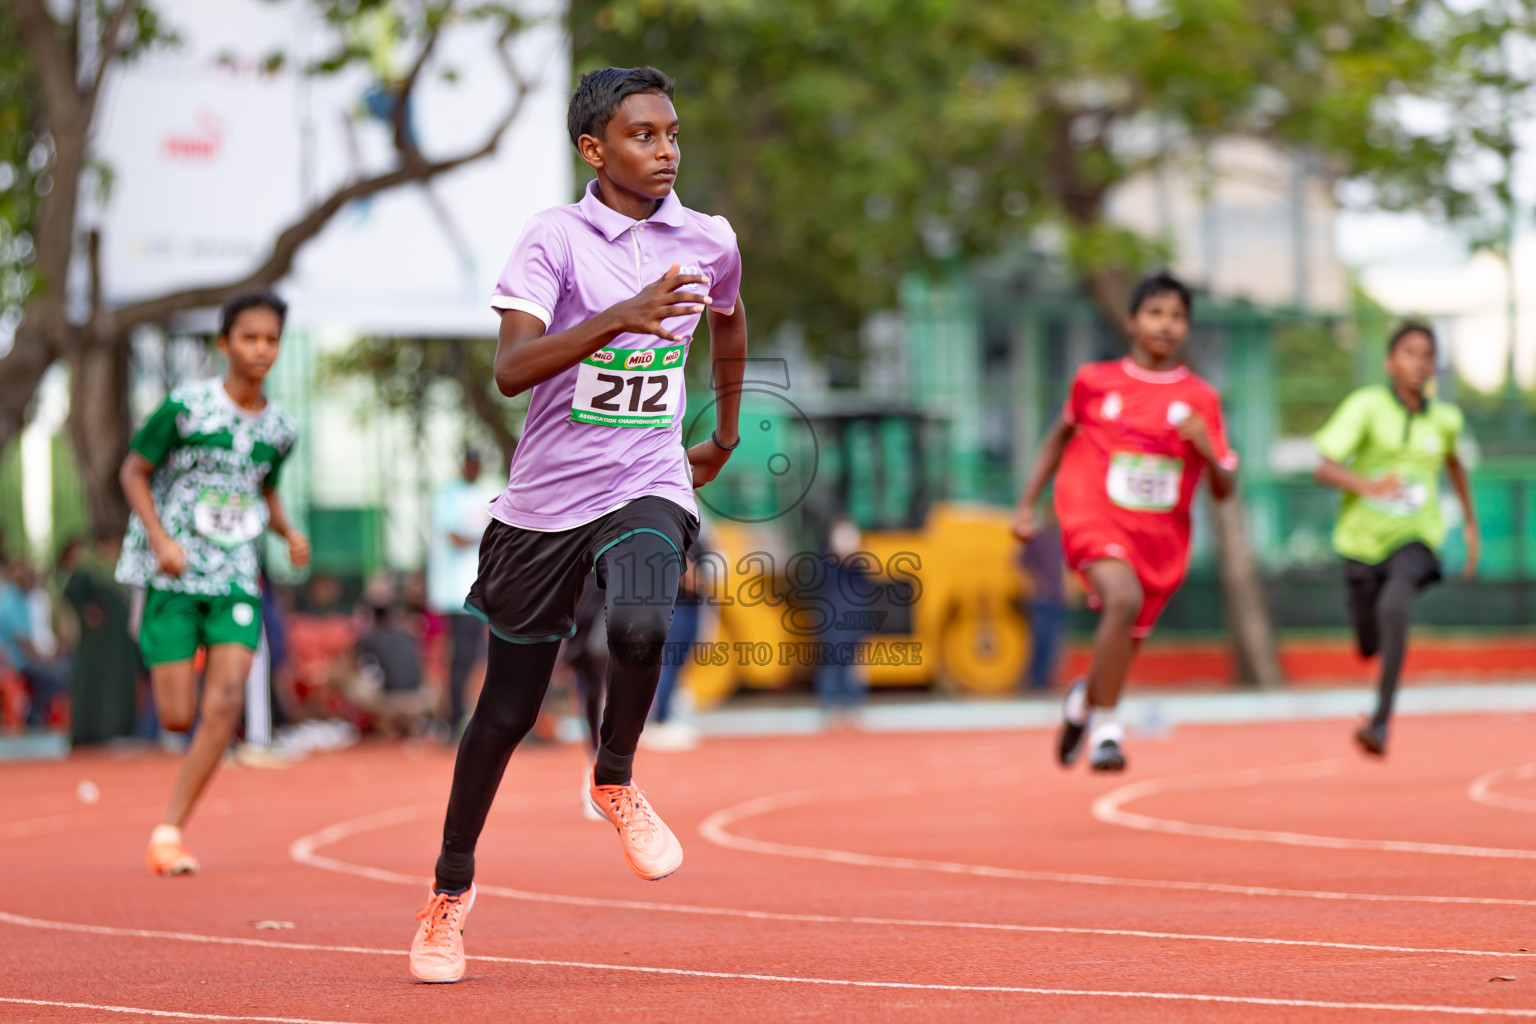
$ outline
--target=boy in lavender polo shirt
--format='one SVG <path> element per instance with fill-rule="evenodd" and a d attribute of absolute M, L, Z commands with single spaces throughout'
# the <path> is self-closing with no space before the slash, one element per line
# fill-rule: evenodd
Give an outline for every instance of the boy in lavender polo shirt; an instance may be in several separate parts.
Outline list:
<path fill-rule="evenodd" d="M 682 846 L 631 780 L 632 762 L 654 693 L 681 572 L 699 526 L 692 490 L 714 479 L 735 447 L 746 328 L 738 294 L 742 263 L 728 222 L 686 209 L 672 191 L 680 158 L 672 80 L 653 68 L 610 68 L 584 75 L 569 104 L 570 139 L 596 176 L 579 203 L 542 212 L 526 225 L 491 298 L 501 317 L 494 378 L 504 396 L 530 391 L 529 411 L 505 492 L 493 503 L 466 609 L 488 622 L 491 634 L 484 688 L 459 748 L 434 886 L 410 951 L 411 975 L 424 982 L 456 982 L 466 971 L 461 928 L 473 902 L 474 849 L 512 751 L 534 724 L 563 638 L 573 635 L 576 602 L 589 571 L 605 590 L 609 646 L 607 698 L 589 793 L 593 805 L 617 829 L 626 863 L 642 879 L 664 878 L 682 864 Z M 707 310 L 716 401 L 716 428 L 709 439 L 686 449 L 681 441 L 685 402 L 683 368 L 693 335 Z"/>

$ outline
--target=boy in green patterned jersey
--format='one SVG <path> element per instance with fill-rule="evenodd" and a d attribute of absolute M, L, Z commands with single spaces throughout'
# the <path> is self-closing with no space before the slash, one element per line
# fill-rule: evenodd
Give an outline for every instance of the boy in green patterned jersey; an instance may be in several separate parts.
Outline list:
<path fill-rule="evenodd" d="M 1349 395 L 1313 439 L 1324 461 L 1315 476 L 1319 482 L 1345 492 L 1333 538 L 1335 550 L 1344 558 L 1348 603 L 1362 656 L 1381 655 L 1378 704 L 1374 716 L 1357 730 L 1355 740 L 1367 754 L 1384 756 L 1389 721 L 1405 655 L 1411 608 L 1418 591 L 1442 579 L 1438 551 L 1446 532 L 1437 491 L 1442 467 L 1451 482 L 1463 512 L 1466 549 L 1465 579 L 1473 578 L 1480 554 L 1480 536 L 1467 473 L 1456 452 L 1464 421 L 1456 406 L 1429 398 L 1428 389 L 1436 370 L 1436 341 L 1429 327 L 1411 322 L 1400 327 L 1389 341 L 1386 365 L 1389 383 L 1361 388 Z"/>
<path fill-rule="evenodd" d="M 195 874 L 199 865 L 182 844 L 181 829 L 220 762 L 241 716 L 244 686 L 260 636 L 259 540 L 267 528 L 287 541 L 290 561 L 298 568 L 308 564 L 309 542 L 290 525 L 275 489 L 279 471 L 298 437 L 294 418 L 262 393 L 263 382 L 278 355 L 286 305 L 268 291 L 233 298 L 222 310 L 218 347 L 229 363 L 226 377 L 176 387 L 134 438 L 119 477 L 132 514 L 116 579 L 147 590 L 139 635 L 162 727 L 175 731 L 188 731 L 199 709 L 198 728 L 186 752 L 165 819 L 152 833 L 146 860 L 152 874 Z M 199 646 L 207 651 L 200 710 L 194 659 Z"/>

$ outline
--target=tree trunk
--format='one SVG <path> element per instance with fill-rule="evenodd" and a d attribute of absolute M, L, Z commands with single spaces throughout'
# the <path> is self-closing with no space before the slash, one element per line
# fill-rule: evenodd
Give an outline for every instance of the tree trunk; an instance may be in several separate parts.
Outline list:
<path fill-rule="evenodd" d="M 125 338 L 114 338 L 107 342 L 78 346 L 70 358 L 70 409 L 68 431 L 79 468 L 93 526 L 125 527 L 129 511 L 117 476 L 130 447 L 131 421 L 128 404 L 130 346 Z"/>
<path fill-rule="evenodd" d="M 1224 501 L 1214 503 L 1214 519 L 1217 535 L 1218 559 L 1224 614 L 1231 641 L 1236 683 L 1267 689 L 1279 689 L 1284 682 L 1278 659 L 1270 614 L 1247 534 L 1245 513 L 1239 490 Z"/>
<path fill-rule="evenodd" d="M 0 451 L 4 451 L 25 426 L 28 410 L 40 381 L 54 360 L 56 350 L 47 330 L 37 323 L 40 303 L 36 303 L 33 308 L 28 309 L 25 318 L 17 331 L 12 349 L 0 362 Z"/>
<path fill-rule="evenodd" d="M 1271 622 L 1261 581 L 1247 535 L 1244 507 L 1240 489 L 1222 502 L 1215 502 L 1219 578 L 1237 684 L 1276 689 L 1283 684 Z M 1089 270 L 1085 276 L 1088 289 L 1105 324 L 1117 335 L 1123 334 L 1123 324 L 1130 292 L 1127 275 L 1117 269 Z"/>

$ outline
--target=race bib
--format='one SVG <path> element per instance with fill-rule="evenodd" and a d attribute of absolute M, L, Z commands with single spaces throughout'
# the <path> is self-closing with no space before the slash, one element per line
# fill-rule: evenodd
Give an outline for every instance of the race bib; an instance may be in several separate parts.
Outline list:
<path fill-rule="evenodd" d="M 683 367 L 685 347 L 679 346 L 650 349 L 601 348 L 579 364 L 570 418 L 576 422 L 616 427 L 653 428 L 670 428 L 680 408 L 684 391 Z"/>
<path fill-rule="evenodd" d="M 246 495 L 224 493 L 211 488 L 205 488 L 198 496 L 194 505 L 194 527 L 199 534 L 222 546 L 235 547 L 256 539 L 263 533 L 264 525 L 254 499 Z"/>
<path fill-rule="evenodd" d="M 1170 511 L 1178 504 L 1183 473 L 1183 462 L 1179 459 L 1150 454 L 1117 453 L 1112 456 L 1107 479 L 1107 493 L 1112 502 L 1124 508 L 1137 511 Z"/>

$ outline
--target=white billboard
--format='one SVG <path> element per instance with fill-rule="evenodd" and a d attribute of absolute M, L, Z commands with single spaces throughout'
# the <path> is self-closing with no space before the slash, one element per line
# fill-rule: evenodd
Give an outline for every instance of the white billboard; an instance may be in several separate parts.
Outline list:
<path fill-rule="evenodd" d="M 391 126 L 367 109 L 377 74 L 362 66 L 332 77 L 309 77 L 295 70 L 336 50 L 341 41 L 302 0 L 157 0 L 156 7 L 184 42 L 120 70 L 110 82 L 98 123 L 97 152 L 114 173 L 110 195 L 90 215 L 102 228 L 104 294 L 115 304 L 234 278 L 264 261 L 279 230 L 346 182 L 392 168 Z M 493 334 L 496 322 L 487 305 L 494 281 L 527 216 L 572 197 L 572 161 L 564 123 L 571 65 L 563 29 L 549 4 L 529 0 L 530 13 L 543 15 L 510 46 L 511 65 L 529 88 L 516 121 L 494 155 L 423 185 L 407 185 L 346 207 L 305 247 L 280 290 L 291 301 L 294 326 L 412 334 Z M 463 24 L 447 29 L 419 81 L 410 118 L 427 159 L 444 159 L 484 144 L 518 92 L 497 56 L 495 35 L 488 25 Z M 263 71 L 264 58 L 279 51 L 289 58 L 283 71 Z"/>

